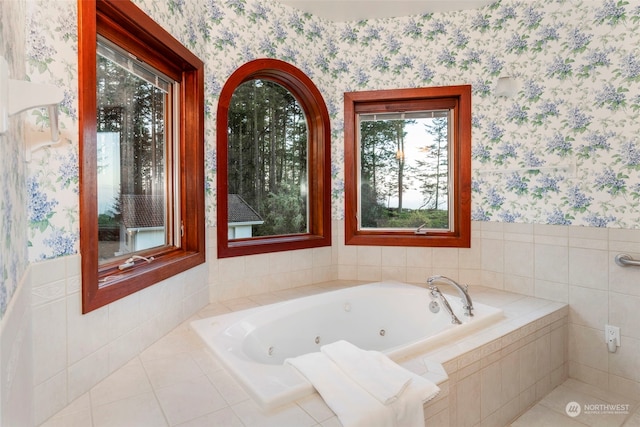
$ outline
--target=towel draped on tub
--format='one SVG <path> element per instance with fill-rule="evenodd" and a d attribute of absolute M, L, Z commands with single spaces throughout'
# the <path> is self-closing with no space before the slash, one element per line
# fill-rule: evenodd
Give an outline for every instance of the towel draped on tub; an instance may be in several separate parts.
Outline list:
<path fill-rule="evenodd" d="M 439 388 L 432 382 L 398 365 L 380 352 L 363 350 L 346 341 L 338 341 L 321 347 L 320 352 L 310 353 L 285 360 L 309 380 L 328 405 L 337 415 L 344 427 L 424 427 L 423 403 L 435 397 L 439 392 Z"/>

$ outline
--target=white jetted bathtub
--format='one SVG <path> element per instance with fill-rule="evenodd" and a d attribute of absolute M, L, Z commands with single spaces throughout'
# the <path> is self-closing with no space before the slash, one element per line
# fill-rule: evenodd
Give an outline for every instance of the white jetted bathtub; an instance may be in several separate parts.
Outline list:
<path fill-rule="evenodd" d="M 474 317 L 464 316 L 460 297 L 446 295 L 455 314 L 463 323 L 459 325 L 452 324 L 450 315 L 442 307 L 436 314 L 429 310 L 429 305 L 432 300 L 427 289 L 397 282 L 381 282 L 347 288 L 194 321 L 190 324 L 214 353 L 260 405 L 269 408 L 294 401 L 313 392 L 313 386 L 292 367 L 283 363 L 286 358 L 317 351 L 324 345 L 339 340 L 346 340 L 363 349 L 382 351 L 394 360 L 412 352 L 429 350 L 447 341 L 483 327 L 502 318 L 502 310 L 474 302 Z M 447 286 L 443 285 L 440 290 L 448 292 Z"/>

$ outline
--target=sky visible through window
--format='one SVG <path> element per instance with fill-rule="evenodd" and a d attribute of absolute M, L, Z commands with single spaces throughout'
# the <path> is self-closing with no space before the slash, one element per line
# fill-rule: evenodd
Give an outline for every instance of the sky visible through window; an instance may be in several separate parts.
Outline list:
<path fill-rule="evenodd" d="M 427 172 L 433 174 L 436 166 L 434 158 L 430 158 L 429 153 L 435 151 L 436 139 L 427 131 L 426 126 L 432 126 L 434 118 L 420 118 L 405 122 L 406 135 L 404 145 L 405 175 L 403 197 L 403 208 L 410 209 L 425 209 L 425 197 L 419 176 Z M 398 208 L 399 199 L 397 193 L 397 179 L 395 174 L 383 173 L 379 177 L 385 181 L 384 187 L 395 187 L 396 191 L 389 191 L 384 201 L 385 208 Z M 448 199 L 444 197 L 439 199 L 438 208 L 447 211 Z M 441 145 L 446 151 L 446 140 Z M 446 165 L 444 170 L 439 173 L 446 173 Z M 397 151 L 396 156 L 401 155 Z"/>

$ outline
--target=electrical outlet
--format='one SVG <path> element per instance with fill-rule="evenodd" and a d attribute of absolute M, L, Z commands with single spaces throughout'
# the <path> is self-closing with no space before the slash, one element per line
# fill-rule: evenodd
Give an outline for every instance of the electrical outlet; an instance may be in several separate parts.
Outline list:
<path fill-rule="evenodd" d="M 609 325 L 605 325 L 605 343 L 609 343 L 613 341 L 617 347 L 621 346 L 620 345 L 620 328 L 615 326 Z"/>

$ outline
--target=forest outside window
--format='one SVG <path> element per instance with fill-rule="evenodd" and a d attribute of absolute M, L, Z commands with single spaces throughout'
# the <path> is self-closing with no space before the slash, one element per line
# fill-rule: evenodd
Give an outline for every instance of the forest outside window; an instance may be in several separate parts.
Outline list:
<path fill-rule="evenodd" d="M 345 236 L 346 244 L 369 245 L 470 247 L 470 130 L 470 86 L 446 87 L 391 90 L 345 93 L 345 189 L 346 205 Z"/>
<path fill-rule="evenodd" d="M 113 2 L 97 1 L 78 1 L 79 21 L 81 170 L 80 175 L 83 312 L 88 312 L 204 262 L 204 116 L 203 63 L 132 3 L 128 1 Z"/>
<path fill-rule="evenodd" d="M 125 256 L 139 255 L 146 249 L 172 246 L 177 239 L 175 218 L 170 197 L 174 172 L 169 166 L 174 151 L 172 130 L 179 126 L 173 112 L 178 103 L 173 94 L 178 90 L 179 84 L 146 64 L 126 56 L 126 52 L 100 36 L 98 40 L 97 77 L 97 192 L 98 214 L 98 256 L 100 265 L 106 265 Z"/>
<path fill-rule="evenodd" d="M 223 88 L 218 106 L 218 183 L 218 257 L 226 257 L 325 246 L 330 245 L 330 197 L 329 190 L 330 150 L 328 113 L 319 92 L 311 80 L 295 67 L 282 61 L 270 59 L 261 59 L 247 63 L 234 72 Z"/>

